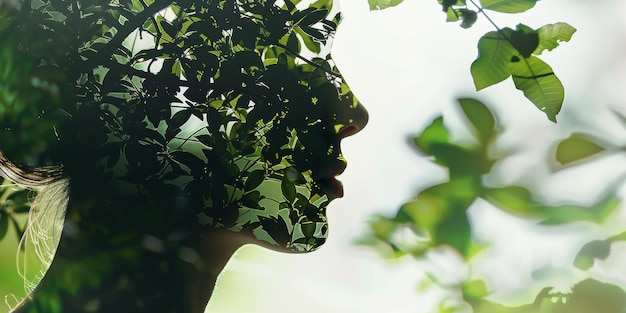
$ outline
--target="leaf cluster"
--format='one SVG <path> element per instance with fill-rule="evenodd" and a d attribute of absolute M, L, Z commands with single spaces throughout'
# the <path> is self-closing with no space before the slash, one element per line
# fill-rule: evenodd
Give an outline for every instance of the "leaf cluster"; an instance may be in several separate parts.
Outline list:
<path fill-rule="evenodd" d="M 487 11 L 503 13 L 519 13 L 524 12 L 534 7 L 538 0 L 437 0 L 446 14 L 446 22 L 460 22 L 461 28 L 470 28 L 475 24 L 480 13 L 493 25 L 496 31 L 488 32 L 479 39 L 478 46 L 478 58 L 471 64 L 470 71 L 477 91 L 501 82 L 511 77 L 516 88 L 524 93 L 525 97 L 546 114 L 549 120 L 556 122 L 556 116 L 559 112 L 564 101 L 564 87 L 549 65 L 537 57 L 545 50 L 552 50 L 558 46 L 560 42 L 566 42 L 570 40 L 576 29 L 565 23 L 547 24 L 535 30 L 530 27 L 520 23 L 515 30 L 507 27 L 501 28 L 487 15 Z M 383 9 L 400 4 L 403 1 L 369 0 L 370 9 Z"/>
<path fill-rule="evenodd" d="M 480 199 L 507 214 L 549 227 L 578 222 L 601 224 L 616 211 L 620 203 L 615 195 L 611 194 L 590 206 L 570 204 L 550 204 L 537 200 L 528 189 L 517 185 L 496 187 L 485 184 L 483 177 L 491 172 L 492 166 L 503 157 L 493 158 L 489 152 L 494 150 L 493 145 L 500 133 L 495 116 L 487 106 L 476 99 L 466 98 L 457 100 L 467 129 L 474 139 L 471 143 L 461 143 L 453 141 L 442 117 L 438 117 L 413 140 L 419 152 L 431 158 L 433 162 L 448 170 L 448 181 L 421 190 L 415 198 L 402 205 L 393 217 L 378 215 L 371 220 L 369 233 L 361 239 L 361 243 L 374 247 L 383 255 L 396 257 L 410 254 L 419 260 L 435 248 L 446 247 L 453 249 L 468 262 L 482 249 L 483 244 L 474 241 L 471 234 L 473 226 L 468 218 L 467 212 L 474 202 Z M 563 164 L 572 164 L 602 151 L 598 144 L 580 135 L 575 135 L 559 142 L 555 152 L 557 161 Z M 550 306 L 550 310 L 527 309 L 516 311 L 483 299 L 487 294 L 483 281 L 467 281 L 463 287 L 467 303 L 480 312 L 556 312 L 568 306 Z M 574 265 L 581 269 L 589 269 L 596 258 L 602 259 L 608 257 L 611 242 L 624 240 L 624 234 L 620 234 L 603 241 L 593 241 L 582 248 Z M 540 306 L 554 295 L 546 293 L 537 297 Z"/>
<path fill-rule="evenodd" d="M 142 198 L 172 214 L 160 217 L 148 211 L 127 217 L 131 226 L 134 219 L 150 220 L 152 230 L 161 229 L 179 214 L 194 214 L 200 223 L 240 231 L 251 231 L 268 242 L 298 250 L 311 250 L 325 242 L 327 229 L 325 211 L 328 200 L 316 182 L 322 166 L 342 159 L 335 126 L 347 124 L 333 112 L 340 107 L 355 109 L 357 101 L 337 70 L 330 56 L 321 54 L 322 48 L 334 34 L 340 16 L 329 16 L 332 1 L 319 0 L 306 7 L 299 5 L 300 0 L 288 0 L 279 6 L 273 1 L 145 1 L 141 0 L 103 1 L 80 3 L 62 0 L 47 0 L 35 5 L 24 5 L 1 22 L 0 40 L 12 42 L 1 47 L 0 64 L 7 64 L 0 73 L 9 83 L 1 86 L 4 99 L 0 106 L 3 152 L 21 163 L 64 163 L 68 175 L 100 177 L 103 184 L 100 196 L 105 199 L 124 195 L 127 204 Z M 94 225 L 105 227 L 113 222 L 101 214 L 90 212 Z M 42 141 L 38 149 L 18 150 L 18 145 L 32 138 Z M 49 152 L 43 162 L 31 162 L 41 149 Z M 32 130 L 25 139 L 19 135 L 27 129 Z M 5 143 L 4 138 L 11 138 L 15 144 Z"/>

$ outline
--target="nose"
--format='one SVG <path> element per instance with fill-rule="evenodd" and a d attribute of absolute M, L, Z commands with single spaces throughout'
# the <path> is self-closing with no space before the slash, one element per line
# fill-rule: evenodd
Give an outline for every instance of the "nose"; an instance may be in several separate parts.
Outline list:
<path fill-rule="evenodd" d="M 336 127 L 335 125 L 336 132 L 340 139 L 353 135 L 357 133 L 363 129 L 366 125 L 368 121 L 369 117 L 368 113 L 364 106 L 360 102 L 356 101 L 354 105 L 341 107 L 336 113 Z"/>

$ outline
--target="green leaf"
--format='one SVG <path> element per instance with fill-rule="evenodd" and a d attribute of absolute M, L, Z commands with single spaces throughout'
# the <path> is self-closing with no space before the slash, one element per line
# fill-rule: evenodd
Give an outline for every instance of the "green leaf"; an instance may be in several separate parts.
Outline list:
<path fill-rule="evenodd" d="M 439 144 L 449 144 L 449 135 L 448 130 L 444 127 L 443 123 L 443 119 L 444 118 L 440 117 L 435 120 L 421 133 L 419 137 L 415 138 L 414 141 L 417 147 L 422 151 L 427 154 L 433 155 L 433 147 Z"/>
<path fill-rule="evenodd" d="M 543 213 L 537 211 L 534 205 L 530 192 L 525 188 L 517 186 L 506 186 L 508 187 L 496 188 L 485 188 L 485 199 L 503 211 L 514 215 L 528 217 L 536 217 Z"/>
<path fill-rule="evenodd" d="M 581 270 L 587 270 L 592 267 L 596 259 L 600 259 L 604 260 L 610 255 L 611 249 L 611 242 L 597 240 L 586 243 L 581 249 L 576 256 L 574 262 L 574 266 Z"/>
<path fill-rule="evenodd" d="M 464 6 L 465 4 L 465 0 L 438 0 L 438 3 L 441 5 L 444 12 L 449 12 L 450 8 L 451 10 L 453 6 Z"/>
<path fill-rule="evenodd" d="M 251 190 L 259 186 L 265 179 L 266 174 L 264 170 L 257 170 L 250 172 L 250 173 L 247 178 L 244 185 L 244 190 L 247 191 Z"/>
<path fill-rule="evenodd" d="M 505 28 L 500 32 L 496 31 L 490 32 L 481 37 L 478 43 L 479 54 L 477 59 L 473 62 L 470 68 L 474 83 L 477 91 L 500 82 L 511 76 L 511 71 L 509 65 L 511 58 L 515 55 L 516 50 L 506 38 L 512 34 L 513 30 L 509 28 Z"/>
<path fill-rule="evenodd" d="M 545 25 L 537 30 L 539 37 L 539 43 L 538 47 L 534 50 L 533 54 L 539 55 L 546 49 L 549 51 L 559 46 L 559 42 L 566 42 L 570 40 L 572 36 L 576 31 L 575 28 L 566 23 L 557 23 L 553 24 L 549 24 Z"/>
<path fill-rule="evenodd" d="M 496 127 L 495 117 L 485 104 L 477 100 L 468 98 L 463 98 L 458 100 L 462 110 L 469 121 L 478 133 L 478 138 L 483 145 L 487 143 L 495 133 Z"/>
<path fill-rule="evenodd" d="M 537 206 L 537 211 L 545 211 L 547 218 L 540 223 L 544 225 L 557 225 L 579 221 L 586 221 L 600 224 L 605 221 L 607 217 L 617 210 L 621 202 L 613 196 L 608 196 L 608 197 L 595 204 L 590 207 L 586 207 L 574 205 L 548 206 Z"/>
<path fill-rule="evenodd" d="M 556 151 L 556 158 L 558 162 L 564 165 L 573 162 L 592 156 L 605 150 L 604 148 L 597 144 L 592 139 L 580 134 L 572 134 L 572 135 L 558 144 Z"/>
<path fill-rule="evenodd" d="M 404 1 L 402 0 L 368 0 L 370 10 L 380 10 L 396 6 Z"/>
<path fill-rule="evenodd" d="M 301 230 L 305 237 L 313 237 L 316 227 L 316 223 L 309 221 L 307 222 L 305 222 L 301 223 Z"/>
<path fill-rule="evenodd" d="M 1 212 L 0 213 L 0 240 L 4 238 L 7 233 L 9 224 L 9 216 L 7 213 Z"/>
<path fill-rule="evenodd" d="M 483 9 L 485 9 L 505 13 L 518 13 L 523 12 L 534 7 L 539 0 L 480 0 Z"/>
<path fill-rule="evenodd" d="M 518 24 L 515 31 L 511 35 L 510 39 L 512 44 L 516 49 L 524 58 L 528 58 L 539 45 L 539 36 L 537 32 L 533 29 L 527 26 L 522 24 Z"/>
<path fill-rule="evenodd" d="M 281 182 L 281 190 L 285 199 L 289 201 L 289 202 L 293 202 L 295 200 L 296 196 L 296 191 L 294 183 L 286 177 L 284 177 Z"/>
<path fill-rule="evenodd" d="M 462 15 L 461 14 L 462 21 L 460 25 L 461 27 L 466 29 L 471 27 L 476 23 L 478 16 L 476 11 L 465 9 L 461 9 Z"/>
<path fill-rule="evenodd" d="M 553 72 L 551 67 L 537 57 L 531 56 L 532 57 L 520 59 L 515 56 L 510 63 L 510 69 L 516 88 L 524 92 L 525 96 L 547 115 L 549 120 L 556 122 L 556 116 L 560 111 L 564 98 L 564 89 L 562 84 Z"/>

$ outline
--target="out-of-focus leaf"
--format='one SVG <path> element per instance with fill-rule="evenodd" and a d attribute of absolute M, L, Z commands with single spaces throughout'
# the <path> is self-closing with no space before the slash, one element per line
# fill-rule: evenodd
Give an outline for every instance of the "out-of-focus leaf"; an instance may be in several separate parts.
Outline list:
<path fill-rule="evenodd" d="M 570 40 L 572 36 L 576 31 L 576 29 L 568 24 L 560 22 L 561 23 L 549 24 L 545 25 L 538 29 L 537 32 L 539 36 L 539 43 L 538 47 L 534 50 L 533 54 L 539 55 L 545 50 L 551 51 L 553 49 L 559 46 L 559 42 L 566 42 Z"/>
<path fill-rule="evenodd" d="M 10 217 L 7 213 L 3 212 L 0 212 L 0 240 L 4 238 L 7 233 L 9 225 L 9 221 Z"/>
<path fill-rule="evenodd" d="M 534 7 L 539 0 L 481 0 L 480 2 L 483 8 L 484 9 L 491 10 L 504 13 L 518 13 L 523 12 Z"/>
<path fill-rule="evenodd" d="M 461 108 L 471 124 L 477 131 L 478 138 L 483 145 L 487 143 L 494 135 L 496 129 L 495 126 L 496 124 L 494 115 L 483 103 L 477 100 L 469 98 L 463 98 L 458 100 Z"/>
<path fill-rule="evenodd" d="M 574 261 L 574 266 L 581 270 L 587 270 L 592 267 L 596 259 L 605 259 L 609 256 L 611 251 L 611 247 L 610 242 L 595 240 L 584 245 L 578 253 Z"/>
<path fill-rule="evenodd" d="M 463 286 L 463 292 L 465 295 L 469 295 L 476 298 L 482 298 L 486 296 L 487 296 L 488 292 L 487 287 L 484 281 L 480 280 L 471 280 L 473 281 L 466 282 Z"/>
<path fill-rule="evenodd" d="M 396 6 L 403 2 L 403 0 L 368 0 L 370 10 L 380 10 Z"/>
<path fill-rule="evenodd" d="M 551 206 L 537 206 L 537 210 L 546 212 L 547 218 L 540 223 L 544 225 L 556 225 L 579 221 L 584 221 L 596 223 L 601 223 L 605 221 L 608 216 L 614 212 L 619 207 L 620 201 L 613 196 L 609 196 L 601 201 L 589 207 L 573 205 Z"/>
<path fill-rule="evenodd" d="M 433 155 L 432 146 L 439 144 L 449 144 L 449 135 L 448 130 L 444 127 L 443 123 L 443 119 L 444 118 L 440 117 L 433 121 L 431 125 L 427 126 L 421 134 L 420 136 L 415 138 L 414 141 L 417 147 L 422 151 L 427 154 Z"/>
<path fill-rule="evenodd" d="M 507 186 L 509 187 L 497 188 L 485 188 L 484 195 L 485 199 L 492 203 L 500 209 L 506 212 L 520 216 L 524 216 L 528 217 L 537 216 L 538 214 L 537 210 L 533 207 L 533 201 L 530 192 L 525 188 L 517 186 Z"/>
<path fill-rule="evenodd" d="M 556 122 L 556 116 L 560 111 L 564 98 L 564 89 L 562 84 L 555 74 L 550 66 L 535 56 L 531 56 L 528 58 L 519 58 L 515 57 L 510 64 L 510 71 L 517 89 L 523 91 L 525 96 L 547 115 L 549 120 Z"/>
<path fill-rule="evenodd" d="M 604 148 L 597 144 L 590 138 L 581 134 L 572 134 L 572 135 L 558 144 L 556 151 L 556 160 L 560 163 L 564 165 L 583 159 L 590 157 L 605 150 Z"/>

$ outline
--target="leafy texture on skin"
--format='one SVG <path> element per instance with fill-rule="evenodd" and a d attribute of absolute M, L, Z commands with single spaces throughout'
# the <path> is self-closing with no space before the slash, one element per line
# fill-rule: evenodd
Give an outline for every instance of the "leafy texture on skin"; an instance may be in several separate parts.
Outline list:
<path fill-rule="evenodd" d="M 518 13 L 523 12 L 530 9 L 534 7 L 539 0 L 480 0 L 483 9 L 495 11 L 505 13 Z"/>
<path fill-rule="evenodd" d="M 479 56 L 472 64 L 470 69 L 474 82 L 477 91 L 498 83 L 508 78 L 511 74 L 509 64 L 516 51 L 516 50 L 507 38 L 510 37 L 513 30 L 509 28 L 505 28 L 500 32 L 496 31 L 490 32 L 481 37 L 478 43 Z"/>
<path fill-rule="evenodd" d="M 581 134 L 572 134 L 572 135 L 558 144 L 556 151 L 556 160 L 560 163 L 564 165 L 590 157 L 605 150 L 605 149 L 586 136 Z"/>
<path fill-rule="evenodd" d="M 549 24 L 545 25 L 537 30 L 539 37 L 539 44 L 535 50 L 532 54 L 539 55 L 545 50 L 550 51 L 559 46 L 559 42 L 568 42 L 576 31 L 576 29 L 568 24 L 560 22 L 561 23 Z"/>
<path fill-rule="evenodd" d="M 549 65 L 536 57 L 532 56 L 528 58 L 519 59 L 515 62 L 510 62 L 510 68 L 513 80 L 517 89 L 523 91 L 525 96 L 547 115 L 549 120 L 556 122 L 556 116 L 560 111 L 564 98 L 564 87 Z"/>
<path fill-rule="evenodd" d="M 403 2 L 403 0 L 368 0 L 370 10 L 380 10 L 396 6 Z"/>

